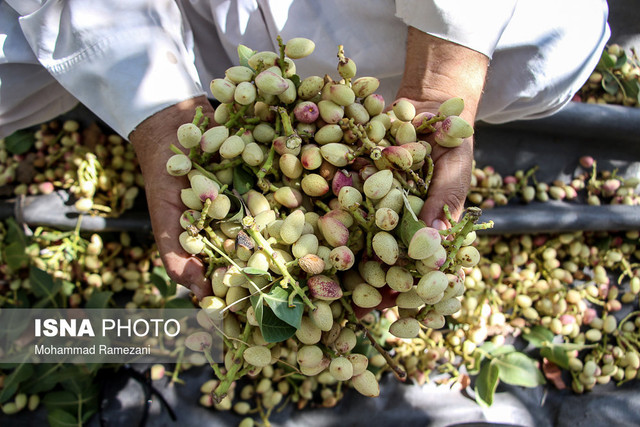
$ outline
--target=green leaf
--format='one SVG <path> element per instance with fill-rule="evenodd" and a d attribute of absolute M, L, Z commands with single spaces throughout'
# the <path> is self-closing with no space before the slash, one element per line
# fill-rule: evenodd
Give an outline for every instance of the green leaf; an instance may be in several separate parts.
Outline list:
<path fill-rule="evenodd" d="M 605 50 L 604 50 L 602 54 L 599 62 L 597 66 L 598 69 L 610 69 L 614 67 L 615 66 L 615 62 L 609 53 Z"/>
<path fill-rule="evenodd" d="M 618 82 L 616 80 L 612 74 L 605 74 L 601 82 L 602 89 L 606 92 L 612 95 L 614 95 L 618 92 L 619 88 Z"/>
<path fill-rule="evenodd" d="M 0 403 L 4 403 L 15 394 L 20 384 L 21 383 L 31 377 L 34 371 L 33 364 L 21 364 L 9 375 L 5 378 L 3 387 L 0 391 Z"/>
<path fill-rule="evenodd" d="M 559 346 L 555 345 L 550 345 L 542 348 L 540 351 L 541 356 L 546 358 L 561 368 L 568 370 L 569 368 L 569 359 L 566 350 Z"/>
<path fill-rule="evenodd" d="M 495 393 L 499 380 L 499 370 L 498 366 L 490 362 L 483 363 L 479 373 L 475 381 L 474 389 L 475 393 L 475 399 L 478 404 L 484 407 L 488 407 L 492 405 Z"/>
<path fill-rule="evenodd" d="M 294 335 L 297 329 L 276 316 L 269 306 L 264 306 L 262 320 L 260 327 L 263 337 L 267 343 L 272 343 L 281 342 L 286 340 Z"/>
<path fill-rule="evenodd" d="M 524 334 L 521 336 L 531 344 L 537 348 L 543 347 L 544 343 L 551 343 L 555 335 L 548 329 L 538 325 L 531 328 L 530 332 Z"/>
<path fill-rule="evenodd" d="M 25 248 L 20 242 L 16 241 L 5 246 L 3 259 L 4 258 L 8 267 L 14 272 L 16 272 L 21 269 L 27 267 L 29 263 L 29 257 L 25 252 Z"/>
<path fill-rule="evenodd" d="M 38 364 L 35 369 L 35 373 L 32 378 L 21 386 L 21 390 L 26 393 L 30 394 L 46 392 L 51 390 L 60 382 L 72 375 L 78 375 L 78 369 L 74 366 L 68 367 L 64 367 L 60 364 Z"/>
<path fill-rule="evenodd" d="M 627 60 L 626 52 L 623 51 L 621 56 L 618 57 L 613 67 L 615 69 L 620 69 L 623 65 L 627 63 L 628 59 Z"/>
<path fill-rule="evenodd" d="M 249 67 L 248 59 L 252 56 L 257 53 L 257 51 L 253 50 L 248 47 L 241 44 L 239 44 L 237 48 L 240 66 L 241 65 L 251 68 L 252 67 Z"/>
<path fill-rule="evenodd" d="M 31 285 L 31 289 L 36 297 L 41 298 L 45 297 L 52 300 L 59 291 L 62 285 L 61 280 L 55 280 L 46 272 L 34 266 L 31 266 L 29 279 Z"/>
<path fill-rule="evenodd" d="M 233 186 L 236 191 L 241 195 L 246 193 L 255 186 L 256 183 L 253 174 L 242 167 L 234 167 L 233 170 Z"/>
<path fill-rule="evenodd" d="M 76 427 L 79 425 L 78 421 L 75 416 L 63 410 L 59 409 L 55 409 L 50 411 L 47 418 L 49 423 L 50 427 L 67 427 L 72 426 Z"/>
<path fill-rule="evenodd" d="M 269 272 L 264 270 L 252 267 L 245 267 L 241 270 L 246 274 L 251 275 L 261 276 L 266 275 L 268 276 L 268 280 L 272 280 L 271 276 Z"/>
<path fill-rule="evenodd" d="M 418 219 L 413 212 L 405 207 L 400 223 L 399 227 L 395 228 L 398 230 L 398 235 L 406 247 L 408 247 L 411 240 L 417 231 L 421 229 L 427 227 L 423 220 Z"/>
<path fill-rule="evenodd" d="M 56 409 L 73 412 L 77 409 L 78 401 L 76 394 L 70 391 L 64 390 L 60 390 L 47 393 L 44 397 L 42 401 L 43 403 L 49 411 Z"/>
<path fill-rule="evenodd" d="M 150 274 L 150 280 L 152 284 L 156 287 L 162 296 L 166 298 L 168 296 L 168 288 L 166 280 L 164 278 L 157 274 L 156 275 L 155 271 Z"/>
<path fill-rule="evenodd" d="M 108 291 L 101 291 L 99 292 L 93 292 L 89 299 L 85 305 L 85 308 L 90 309 L 106 308 L 114 292 Z"/>
<path fill-rule="evenodd" d="M 511 352 L 494 358 L 491 363 L 496 364 L 499 369 L 499 378 L 506 383 L 526 387 L 535 387 L 545 383 L 544 377 L 537 367 L 535 361 L 524 354 L 520 352 Z"/>
<path fill-rule="evenodd" d="M 296 89 L 300 87 L 301 81 L 300 77 L 296 74 L 295 74 L 288 78 L 295 84 Z"/>
<path fill-rule="evenodd" d="M 635 99 L 640 101 L 640 81 L 636 80 L 627 81 L 623 79 L 621 82 L 625 92 L 626 96 Z"/>
<path fill-rule="evenodd" d="M 264 304 L 264 294 L 257 294 L 250 297 L 251 302 L 254 309 L 256 320 L 258 323 L 264 339 L 268 342 L 280 342 L 289 338 L 295 334 L 296 328 L 277 317 L 269 306 Z"/>
<path fill-rule="evenodd" d="M 279 286 L 272 286 L 272 287 L 268 294 L 264 294 L 264 299 L 277 317 L 283 321 L 297 329 L 300 328 L 301 319 L 304 309 L 304 305 L 299 296 L 293 298 L 294 307 L 289 307 L 288 300 L 290 293 L 286 290 Z"/>
<path fill-rule="evenodd" d="M 34 133 L 26 130 L 20 130 L 15 132 L 9 136 L 5 138 L 5 146 L 8 152 L 15 154 L 23 154 L 30 150 L 33 145 L 35 141 Z"/>
<path fill-rule="evenodd" d="M 513 345 L 505 344 L 505 345 L 494 347 L 489 353 L 490 355 L 494 357 L 506 354 L 512 353 L 516 351 L 514 346 Z"/>

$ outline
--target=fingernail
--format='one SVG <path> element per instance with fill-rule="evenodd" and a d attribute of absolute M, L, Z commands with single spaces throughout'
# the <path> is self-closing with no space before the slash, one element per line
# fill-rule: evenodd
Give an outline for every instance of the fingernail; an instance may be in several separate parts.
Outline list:
<path fill-rule="evenodd" d="M 435 219 L 432 223 L 432 228 L 434 228 L 438 230 L 444 230 L 447 228 L 445 223 L 441 220 L 439 219 Z"/>

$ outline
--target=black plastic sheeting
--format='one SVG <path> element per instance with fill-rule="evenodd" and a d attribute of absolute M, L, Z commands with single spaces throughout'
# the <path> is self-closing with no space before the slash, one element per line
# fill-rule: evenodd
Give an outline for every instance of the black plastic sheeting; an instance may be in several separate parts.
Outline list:
<path fill-rule="evenodd" d="M 542 386 L 532 389 L 499 384 L 493 406 L 483 409 L 459 390 L 431 383 L 423 386 L 401 384 L 390 373 L 381 380 L 381 395 L 377 398 L 367 398 L 350 389 L 335 408 L 306 408 L 301 411 L 288 404 L 283 410 L 274 412 L 270 418 L 274 427 L 319 427 L 338 426 L 345 427 L 428 426 L 433 427 L 490 425 L 495 426 L 560 427 L 587 426 L 591 427 L 610 426 L 640 426 L 640 388 L 636 382 L 617 387 L 611 384 L 597 386 L 594 391 L 583 395 L 576 395 L 569 390 L 559 391 L 552 387 Z M 221 412 L 200 406 L 197 402 L 200 397 L 199 386 L 212 376 L 210 367 L 192 369 L 180 375 L 187 385 L 169 385 L 167 378 L 153 382 L 154 388 L 160 393 L 176 415 L 175 422 L 157 397 L 152 397 L 149 406 L 146 426 L 236 426 L 244 418 L 229 411 Z M 103 426 L 137 426 L 142 418 L 147 403 L 144 387 L 128 375 L 117 374 L 101 380 L 104 396 L 102 413 L 94 415 L 87 425 L 94 427 Z M 0 416 L 0 425 L 9 426 L 46 425 L 46 412 L 41 408 L 34 413 L 23 412 L 12 417 Z"/>

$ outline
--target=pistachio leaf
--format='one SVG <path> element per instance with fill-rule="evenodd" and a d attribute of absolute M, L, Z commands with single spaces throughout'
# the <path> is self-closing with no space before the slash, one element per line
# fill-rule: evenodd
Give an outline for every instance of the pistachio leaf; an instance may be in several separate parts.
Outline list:
<path fill-rule="evenodd" d="M 496 364 L 499 369 L 499 378 L 506 383 L 526 387 L 532 388 L 545 383 L 544 377 L 537 367 L 535 361 L 522 353 L 516 351 L 500 355 L 494 358 L 491 363 Z"/>
<path fill-rule="evenodd" d="M 545 343 L 548 343 L 552 341 L 555 335 L 548 329 L 538 325 L 535 325 L 528 333 L 523 333 L 522 337 L 529 342 L 529 343 L 537 348 L 543 347 Z"/>
<path fill-rule="evenodd" d="M 5 146 L 7 151 L 13 154 L 23 154 L 27 152 L 33 145 L 35 141 L 34 133 L 26 130 L 19 130 L 5 138 Z"/>
<path fill-rule="evenodd" d="M 476 378 L 474 386 L 475 395 L 475 399 L 478 404 L 484 407 L 492 406 L 495 393 L 499 380 L 499 369 L 497 365 L 488 361 L 485 361 L 480 369 L 478 376 Z"/>
<path fill-rule="evenodd" d="M 251 68 L 249 66 L 249 65 L 248 61 L 250 57 L 257 53 L 257 51 L 253 50 L 245 45 L 239 44 L 237 48 L 237 51 L 240 65 Z"/>

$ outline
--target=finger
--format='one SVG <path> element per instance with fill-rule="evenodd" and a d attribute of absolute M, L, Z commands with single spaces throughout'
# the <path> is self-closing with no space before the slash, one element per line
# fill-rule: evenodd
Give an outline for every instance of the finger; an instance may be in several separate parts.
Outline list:
<path fill-rule="evenodd" d="M 434 167 L 433 178 L 430 184 L 428 194 L 419 216 L 427 225 L 439 229 L 443 229 L 449 226 L 443 207 L 447 205 L 453 219 L 458 220 L 464 208 L 464 204 L 470 183 L 473 156 L 471 140 L 467 140 L 461 146 L 451 149 L 442 149 L 442 147 L 434 147 Z"/>
<path fill-rule="evenodd" d="M 393 290 L 387 286 L 385 286 L 379 289 L 382 296 L 382 302 L 375 307 L 371 308 L 364 308 L 356 306 L 352 304 L 356 317 L 360 319 L 373 310 L 382 310 L 396 305 L 396 299 L 399 292 Z"/>

